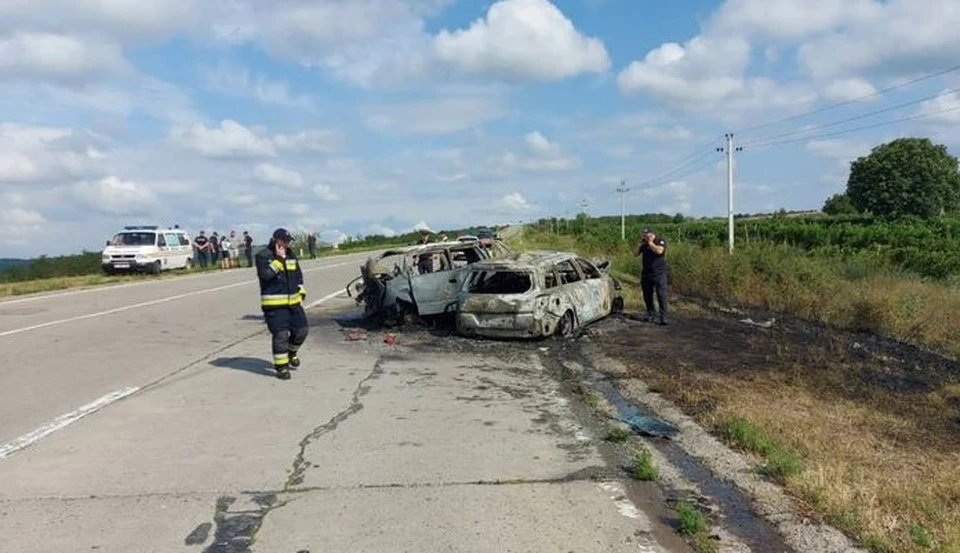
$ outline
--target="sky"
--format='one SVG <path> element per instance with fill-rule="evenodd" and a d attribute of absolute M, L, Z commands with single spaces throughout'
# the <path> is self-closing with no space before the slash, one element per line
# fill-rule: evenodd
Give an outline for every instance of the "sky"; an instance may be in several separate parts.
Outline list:
<path fill-rule="evenodd" d="M 820 208 L 827 197 L 844 189 L 850 162 L 883 142 L 902 136 L 925 136 L 960 154 L 960 70 L 946 71 L 960 61 L 960 3 L 955 0 L 551 0 L 72 0 L 0 0 L 0 257 L 29 257 L 95 250 L 125 224 L 179 225 L 190 232 L 248 230 L 260 241 L 276 227 L 319 233 L 322 239 L 525 221 L 552 216 L 619 214 L 621 180 L 629 189 L 624 198 L 627 212 L 722 216 L 727 212 L 727 169 L 722 136 L 734 133 L 735 213 Z"/>

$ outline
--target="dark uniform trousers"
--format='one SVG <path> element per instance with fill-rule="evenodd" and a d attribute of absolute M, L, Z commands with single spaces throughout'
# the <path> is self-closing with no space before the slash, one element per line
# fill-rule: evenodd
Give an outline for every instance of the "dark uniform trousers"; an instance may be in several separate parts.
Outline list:
<path fill-rule="evenodd" d="M 306 293 L 303 283 L 303 275 L 296 256 L 290 251 L 286 259 L 277 258 L 269 248 L 257 253 L 256 262 L 261 290 L 261 304 L 265 322 L 272 336 L 271 345 L 274 369 L 282 370 L 290 366 L 291 356 L 296 355 L 308 335 L 308 322 L 302 303 Z"/>
<path fill-rule="evenodd" d="M 657 274 L 647 275 L 642 275 L 641 280 L 642 293 L 648 316 L 652 318 L 656 316 L 653 299 L 655 293 L 659 307 L 659 316 L 660 320 L 666 320 L 668 313 L 668 281 L 667 274 L 665 271 Z"/>
<path fill-rule="evenodd" d="M 274 367 L 279 368 L 289 365 L 290 354 L 296 354 L 305 341 L 308 334 L 308 324 L 305 311 L 302 305 L 297 305 L 289 308 L 282 308 L 265 311 L 264 316 L 268 329 L 272 336 L 272 350 Z"/>

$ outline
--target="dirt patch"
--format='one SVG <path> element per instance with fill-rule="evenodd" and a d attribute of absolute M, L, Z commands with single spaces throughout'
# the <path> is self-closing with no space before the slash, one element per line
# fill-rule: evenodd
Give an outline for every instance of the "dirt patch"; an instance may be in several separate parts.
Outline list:
<path fill-rule="evenodd" d="M 830 522 L 859 539 L 872 551 L 960 551 L 960 363 L 908 346 L 861 333 L 845 332 L 765 313 L 720 312 L 689 301 L 676 302 L 671 326 L 663 327 L 640 322 L 628 316 L 609 319 L 589 328 L 588 335 L 604 353 L 626 364 L 626 379 L 640 379 L 710 430 L 732 420 L 741 419 L 798 454 L 804 463 L 801 472 L 783 477 L 782 485 L 800 499 L 808 515 Z M 741 321 L 768 322 L 775 318 L 769 329 Z"/>

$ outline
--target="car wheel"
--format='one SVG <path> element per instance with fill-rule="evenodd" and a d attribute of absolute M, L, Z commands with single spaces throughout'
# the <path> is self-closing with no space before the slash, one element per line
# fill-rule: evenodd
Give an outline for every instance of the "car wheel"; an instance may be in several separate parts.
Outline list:
<path fill-rule="evenodd" d="M 618 297 L 613 300 L 611 310 L 611 314 L 618 314 L 623 312 L 624 308 L 624 300 L 622 297 Z"/>
<path fill-rule="evenodd" d="M 157 261 L 151 265 L 150 270 L 149 272 L 156 275 L 161 273 L 162 267 L 161 263 L 159 260 Z"/>
<path fill-rule="evenodd" d="M 193 268 L 193 260 L 191 259 L 187 259 L 185 263 L 184 269 L 188 271 L 192 270 Z"/>
<path fill-rule="evenodd" d="M 556 336 L 562 338 L 569 338 L 573 336 L 576 330 L 576 319 L 572 310 L 567 310 L 562 317 L 556 328 Z"/>

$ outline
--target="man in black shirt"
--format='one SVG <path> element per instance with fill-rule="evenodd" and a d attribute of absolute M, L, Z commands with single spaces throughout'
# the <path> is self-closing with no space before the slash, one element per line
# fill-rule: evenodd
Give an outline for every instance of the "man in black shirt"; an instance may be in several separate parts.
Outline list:
<path fill-rule="evenodd" d="M 209 242 L 207 237 L 205 235 L 204 231 L 201 230 L 194 240 L 195 251 L 197 255 L 197 260 L 196 260 L 200 267 L 205 268 L 208 263 L 208 247 Z"/>
<path fill-rule="evenodd" d="M 243 231 L 243 241 L 246 259 L 249 267 L 253 267 L 253 240 L 248 231 Z"/>
<path fill-rule="evenodd" d="M 646 321 L 651 322 L 659 320 L 659 324 L 666 325 L 668 312 L 667 289 L 668 269 L 665 257 L 665 241 L 650 229 L 645 227 L 642 239 L 635 252 L 642 259 L 641 284 L 644 301 L 647 311 Z M 655 313 L 653 299 L 655 291 L 659 308 L 659 316 Z"/>

